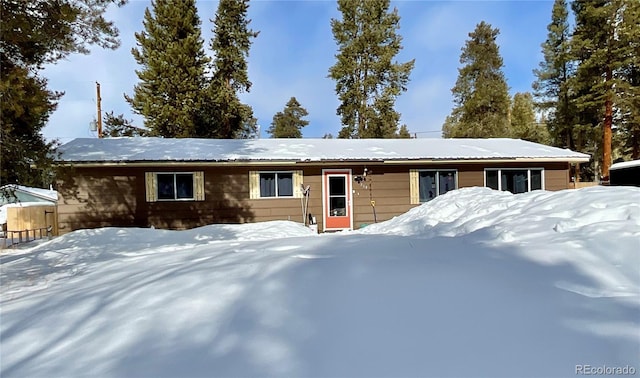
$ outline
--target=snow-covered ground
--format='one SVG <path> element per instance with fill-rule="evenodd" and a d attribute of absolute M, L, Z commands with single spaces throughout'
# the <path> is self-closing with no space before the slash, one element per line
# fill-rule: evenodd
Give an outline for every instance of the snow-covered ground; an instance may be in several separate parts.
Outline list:
<path fill-rule="evenodd" d="M 572 191 L 538 192 L 516 195 L 477 187 L 451 192 L 390 221 L 369 226 L 359 231 L 316 235 L 297 223 L 283 221 L 231 226 L 214 225 L 186 231 L 109 228 L 79 231 L 31 247 L 1 252 L 0 371 L 1 377 L 222 377 L 278 376 L 299 377 L 475 377 L 574 376 L 578 373 L 640 373 L 640 188 L 595 187 Z"/>

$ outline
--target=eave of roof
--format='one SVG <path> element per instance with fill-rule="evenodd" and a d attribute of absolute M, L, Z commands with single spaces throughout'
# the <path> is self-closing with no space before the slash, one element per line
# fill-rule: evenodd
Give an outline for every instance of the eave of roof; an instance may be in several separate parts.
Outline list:
<path fill-rule="evenodd" d="M 554 162 L 575 163 L 581 163 L 588 162 L 590 158 L 564 157 L 550 157 L 546 158 L 487 158 L 477 159 L 471 158 L 449 159 L 400 159 L 396 160 L 390 159 L 346 159 L 334 160 L 330 159 L 314 160 L 244 160 L 222 161 L 198 161 L 194 160 L 170 161 L 165 160 L 161 161 L 94 161 L 62 162 L 58 165 L 67 166 L 98 167 L 148 167 L 171 166 L 280 166 L 303 165 L 309 166 L 329 164 L 338 165 L 369 164 L 405 165 L 414 164 L 434 164 L 487 163 L 496 164 L 508 162 L 527 162 L 550 163 Z"/>

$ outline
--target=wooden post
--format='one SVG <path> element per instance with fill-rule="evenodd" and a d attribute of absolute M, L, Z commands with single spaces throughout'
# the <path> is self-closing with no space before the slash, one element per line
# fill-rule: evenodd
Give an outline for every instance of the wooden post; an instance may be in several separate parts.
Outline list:
<path fill-rule="evenodd" d="M 102 126 L 101 105 L 100 86 L 100 82 L 96 82 L 97 100 L 97 128 L 98 138 L 102 138 L 103 137 L 102 132 Z"/>

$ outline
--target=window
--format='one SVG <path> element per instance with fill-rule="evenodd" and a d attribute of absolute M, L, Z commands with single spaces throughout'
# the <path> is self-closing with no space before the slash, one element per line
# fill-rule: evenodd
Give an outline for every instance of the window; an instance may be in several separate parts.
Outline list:
<path fill-rule="evenodd" d="M 534 190 L 539 190 L 543 189 L 543 169 L 485 169 L 485 186 L 496 190 L 509 191 L 514 194 L 528 192 Z"/>
<path fill-rule="evenodd" d="M 199 201 L 204 200 L 204 172 L 148 172 L 145 174 L 146 186 L 146 197 L 148 202 L 165 201 Z"/>
<path fill-rule="evenodd" d="M 261 198 L 301 198 L 302 171 L 249 171 L 250 191 L 250 198 L 254 199 Z"/>
<path fill-rule="evenodd" d="M 282 172 L 276 173 L 259 173 L 260 185 L 260 198 L 269 197 L 293 197 L 293 173 L 289 172 L 286 173 Z"/>
<path fill-rule="evenodd" d="M 163 200 L 193 199 L 193 174 L 171 174 L 163 173 L 156 175 L 157 183 L 157 200 Z"/>
<path fill-rule="evenodd" d="M 453 170 L 410 170 L 410 180 L 411 202 L 413 204 L 417 204 L 429 201 L 439 195 L 445 194 L 446 192 L 457 189 L 457 171 Z"/>

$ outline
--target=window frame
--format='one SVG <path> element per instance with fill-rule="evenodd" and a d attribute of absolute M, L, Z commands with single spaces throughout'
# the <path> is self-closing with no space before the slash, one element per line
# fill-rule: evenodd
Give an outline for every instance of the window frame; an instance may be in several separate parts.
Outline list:
<path fill-rule="evenodd" d="M 294 179 L 293 177 L 294 175 L 293 171 L 259 171 L 258 174 L 259 194 L 259 198 L 294 198 L 294 187 L 293 183 Z M 291 196 L 280 196 L 280 190 L 278 190 L 278 184 L 279 180 L 277 176 L 281 174 L 291 174 Z M 270 175 L 274 175 L 273 179 L 275 186 L 274 191 L 275 195 L 271 196 L 262 196 L 262 175 Z"/>
<path fill-rule="evenodd" d="M 283 170 L 263 170 L 249 171 L 249 198 L 251 199 L 268 200 L 279 199 L 302 198 L 302 191 L 300 188 L 303 184 L 304 174 L 302 170 L 291 169 Z M 276 196 L 263 197 L 260 190 L 261 176 L 264 174 L 274 174 Z M 286 196 L 278 195 L 278 174 L 291 174 L 291 196 Z"/>
<path fill-rule="evenodd" d="M 502 188 L 502 171 L 527 171 L 527 191 L 523 193 L 532 192 L 531 185 L 532 182 L 531 177 L 531 171 L 541 171 L 541 188 L 536 190 L 545 190 L 545 169 L 541 167 L 531 167 L 529 168 L 484 168 L 483 179 L 483 186 L 487 188 L 487 171 L 493 171 L 498 173 L 498 191 L 509 191 Z M 492 188 L 490 189 L 497 190 Z"/>
<path fill-rule="evenodd" d="M 145 192 L 146 202 L 190 202 L 205 201 L 205 192 L 204 188 L 205 182 L 204 171 L 147 171 L 144 173 L 145 187 Z M 158 175 L 172 175 L 174 180 L 173 199 L 167 198 L 159 199 L 159 194 Z M 192 189 L 191 197 L 187 198 L 177 198 L 177 175 L 191 175 Z"/>
<path fill-rule="evenodd" d="M 436 198 L 440 195 L 440 182 L 439 178 L 440 176 L 440 172 L 455 172 L 455 188 L 451 190 L 456 190 L 459 188 L 458 181 L 459 181 L 458 176 L 459 178 L 458 169 L 417 169 L 417 175 L 418 183 L 417 181 L 418 199 L 419 203 L 422 204 L 426 203 Z M 436 172 L 436 181 L 435 179 L 436 184 L 435 195 L 431 200 L 422 201 L 420 197 L 420 174 L 423 172 Z"/>
<path fill-rule="evenodd" d="M 156 202 L 165 202 L 188 201 L 196 201 L 196 191 L 195 172 L 190 171 L 188 172 L 177 172 L 154 172 L 154 177 L 156 188 Z M 173 175 L 173 179 L 174 185 L 173 189 L 174 193 L 174 199 L 167 199 L 160 198 L 160 189 L 158 183 L 158 175 Z M 177 198 L 177 175 L 191 175 L 192 183 L 192 196 L 189 198 Z"/>

